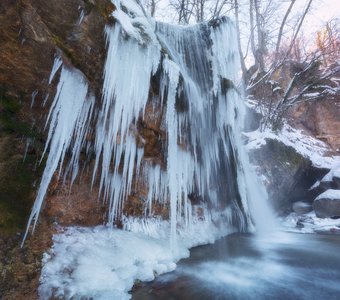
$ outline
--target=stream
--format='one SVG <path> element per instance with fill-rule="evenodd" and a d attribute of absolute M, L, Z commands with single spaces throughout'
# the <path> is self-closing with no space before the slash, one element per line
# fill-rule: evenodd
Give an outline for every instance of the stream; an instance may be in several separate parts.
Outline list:
<path fill-rule="evenodd" d="M 226 237 L 210 245 L 202 246 L 191 249 L 190 257 L 179 262 L 175 271 L 159 276 L 152 282 L 142 283 L 135 287 L 132 293 L 132 300 L 149 300 L 160 299 L 164 300 L 195 299 L 203 300 L 220 299 L 304 299 L 340 299 L 340 235 L 303 234 L 282 232 L 263 237 L 259 237 L 249 234 L 234 234 Z"/>

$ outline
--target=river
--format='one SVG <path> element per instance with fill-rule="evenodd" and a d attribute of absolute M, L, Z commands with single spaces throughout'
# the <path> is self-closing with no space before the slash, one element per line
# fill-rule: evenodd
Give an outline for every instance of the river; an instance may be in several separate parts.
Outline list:
<path fill-rule="evenodd" d="M 234 234 L 217 241 L 213 244 L 192 248 L 189 258 L 180 261 L 175 271 L 159 276 L 152 282 L 139 284 L 133 289 L 132 300 L 152 300 L 156 299 L 169 300 L 178 300 L 183 299 L 187 300 L 236 299 L 273 299 L 277 300 L 298 299 L 340 299 L 340 235 L 303 234 L 282 232 L 260 237 L 250 234 Z"/>

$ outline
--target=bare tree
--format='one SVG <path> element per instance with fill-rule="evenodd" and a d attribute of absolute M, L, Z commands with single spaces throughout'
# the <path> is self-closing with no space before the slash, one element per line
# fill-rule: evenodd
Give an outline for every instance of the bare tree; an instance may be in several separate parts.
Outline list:
<path fill-rule="evenodd" d="M 238 0 L 234 0 L 234 10 L 237 35 L 238 48 L 240 55 L 240 62 L 242 70 L 242 77 L 245 84 L 247 84 L 249 79 L 247 69 L 245 64 L 244 57 L 241 44 L 241 39 L 239 15 L 239 5 Z"/>
<path fill-rule="evenodd" d="M 194 13 L 194 6 L 193 6 L 191 1 L 189 0 L 171 0 L 170 3 L 170 8 L 171 6 L 174 10 L 177 16 L 177 22 L 180 24 L 189 24 L 190 21 Z"/>
<path fill-rule="evenodd" d="M 305 18 L 311 7 L 313 0 L 309 0 L 309 1 L 301 16 L 299 21 L 298 24 L 297 28 L 294 33 L 291 43 L 291 45 L 287 53 L 288 56 L 294 45 L 296 39 L 300 31 L 302 25 L 305 19 Z"/>
<path fill-rule="evenodd" d="M 144 2 L 142 2 L 147 10 L 148 10 L 151 16 L 154 17 L 156 12 L 157 6 L 161 1 L 162 0 L 144 0 Z"/>
<path fill-rule="evenodd" d="M 177 16 L 178 24 L 188 24 L 193 22 L 197 22 L 197 23 L 213 19 L 219 17 L 232 9 L 233 0 L 171 0 L 170 3 L 171 8 L 173 8 Z"/>
<path fill-rule="evenodd" d="M 332 64 L 339 60 L 340 54 L 340 24 L 339 19 L 333 19 L 326 23 L 325 27 L 321 29 L 321 30 L 317 32 L 316 44 L 323 58 L 323 62 L 325 66 Z"/>
<path fill-rule="evenodd" d="M 279 50 L 280 49 L 283 32 L 284 27 L 286 24 L 288 17 L 291 12 L 294 5 L 296 1 L 297 0 L 291 0 L 291 2 L 287 10 L 281 23 L 280 27 L 276 44 L 275 53 L 274 63 L 278 62 L 277 61 Z"/>
<path fill-rule="evenodd" d="M 256 19 L 257 36 L 258 42 L 258 46 L 255 54 L 255 58 L 258 62 L 259 66 L 259 73 L 263 73 L 265 69 L 264 56 L 266 54 L 266 50 L 263 25 L 262 19 L 263 17 L 260 12 L 260 5 L 259 0 L 254 0 L 254 4 Z"/>

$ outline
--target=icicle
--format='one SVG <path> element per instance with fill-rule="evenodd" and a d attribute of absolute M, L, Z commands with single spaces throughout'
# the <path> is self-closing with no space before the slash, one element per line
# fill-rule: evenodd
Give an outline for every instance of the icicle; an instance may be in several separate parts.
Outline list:
<path fill-rule="evenodd" d="M 38 90 L 34 90 L 36 91 L 32 92 L 32 96 L 31 94 L 32 98 L 30 108 L 32 108 L 34 104 L 36 96 L 37 96 L 38 92 Z"/>
<path fill-rule="evenodd" d="M 130 194 L 133 176 L 135 171 L 139 172 L 143 152 L 137 149 L 135 133 L 131 128 L 136 125 L 139 116 L 144 114 L 145 107 L 148 100 L 151 76 L 155 74 L 160 61 L 160 44 L 150 42 L 156 38 L 151 25 L 146 21 L 143 27 L 143 38 L 149 34 L 149 44 L 141 45 L 140 26 L 134 27 L 125 11 L 133 10 L 129 13 L 135 15 L 137 19 L 141 18 L 143 13 L 140 7 L 131 1 L 126 1 L 122 4 L 119 0 L 115 2 L 117 9 L 113 14 L 121 24 L 117 24 L 114 28 L 106 27 L 105 32 L 108 45 L 108 53 L 104 73 L 103 94 L 102 105 L 99 115 L 96 132 L 96 140 L 95 144 L 96 158 L 93 176 L 93 183 L 101 160 L 100 188 L 99 193 L 110 200 L 110 223 L 120 214 L 123 200 Z M 118 168 L 122 160 L 123 171 L 120 175 Z M 109 171 L 112 160 L 114 164 L 114 172 Z M 130 35 L 126 39 L 123 35 L 123 31 Z M 123 186 L 118 187 L 115 183 L 119 181 Z M 124 4 L 124 11 L 119 8 Z"/>
<path fill-rule="evenodd" d="M 61 72 L 60 79 L 50 113 L 51 118 L 48 135 L 43 155 L 44 156 L 49 147 L 49 152 L 44 172 L 41 181 L 37 196 L 30 215 L 26 232 L 24 237 L 24 241 L 29 230 L 29 226 L 34 219 L 33 230 L 35 228 L 40 210 L 50 182 L 54 173 L 58 166 L 63 164 L 65 153 L 71 143 L 74 133 L 75 128 L 79 128 L 80 132 L 84 133 L 81 128 L 84 126 L 84 118 L 89 112 L 85 110 L 90 110 L 93 103 L 93 99 L 87 100 L 88 87 L 85 79 L 79 71 L 67 69 L 63 67 Z M 78 133 L 75 137 L 79 142 L 85 137 Z M 55 68 L 51 71 L 55 73 Z M 87 104 L 88 100 L 91 104 Z"/>
<path fill-rule="evenodd" d="M 171 230 L 170 234 L 171 238 L 170 241 L 172 249 L 176 249 L 176 234 L 177 216 L 178 206 L 181 195 L 181 186 L 179 183 L 181 175 L 178 169 L 181 162 L 179 159 L 181 158 L 178 154 L 178 147 L 177 143 L 178 131 L 178 124 L 177 115 L 175 109 L 176 94 L 179 77 L 179 70 L 178 66 L 166 58 L 163 63 L 163 67 L 168 77 L 168 84 L 167 105 L 166 120 L 168 132 L 168 148 L 167 167 L 170 202 L 170 214 Z"/>
<path fill-rule="evenodd" d="M 117 9 L 112 13 L 118 22 L 112 27 L 106 26 L 107 56 L 105 64 L 101 103 L 94 112 L 95 97 L 89 95 L 86 81 L 81 73 L 62 67 L 56 95 L 46 121 L 49 131 L 44 153 L 49 149 L 49 154 L 37 197 L 30 216 L 29 225 L 33 220 L 35 225 L 49 183 L 58 166 L 61 172 L 67 148 L 72 151 L 63 176 L 71 175 L 71 186 L 79 172 L 78 162 L 81 150 L 85 148 L 87 153 L 93 149 L 95 153 L 92 184 L 98 179 L 99 195 L 109 206 L 109 225 L 122 217 L 124 202 L 130 195 L 133 188 L 138 189 L 140 184 L 148 188 L 146 199 L 141 199 L 145 206 L 145 217 L 153 216 L 153 201 L 170 202 L 170 242 L 172 249 L 176 253 L 176 237 L 180 227 L 192 228 L 193 214 L 198 214 L 189 194 L 201 199 L 204 214 L 202 218 L 209 224 L 222 215 L 226 224 L 233 224 L 241 231 L 252 230 L 252 221 L 260 222 L 253 204 L 266 196 L 261 192 L 249 191 L 249 187 L 259 190 L 242 147 L 241 132 L 244 116 L 242 96 L 236 88 L 239 78 L 239 63 L 235 28 L 229 20 L 224 18 L 215 26 L 204 24 L 186 27 L 156 23 L 145 16 L 143 9 L 133 0 L 112 0 Z M 164 111 L 161 128 L 167 135 L 167 157 L 162 166 L 143 160 L 144 150 L 138 143 L 138 120 L 144 117 L 147 101 Z M 149 100 L 150 82 L 155 73 L 160 74 L 159 93 Z M 60 58 L 56 56 L 49 80 L 50 84 L 62 63 Z M 90 133 L 95 135 L 95 142 L 86 142 L 86 138 Z"/>
<path fill-rule="evenodd" d="M 60 56 L 58 55 L 56 55 L 54 61 L 53 68 L 52 66 L 52 71 L 51 71 L 48 83 L 51 84 L 52 81 L 55 75 L 61 66 L 62 64 L 62 60 Z"/>

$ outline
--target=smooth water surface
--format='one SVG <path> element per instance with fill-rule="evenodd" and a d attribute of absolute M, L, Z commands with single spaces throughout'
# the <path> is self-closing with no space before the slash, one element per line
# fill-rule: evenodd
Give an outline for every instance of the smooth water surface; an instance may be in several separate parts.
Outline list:
<path fill-rule="evenodd" d="M 146 300 L 160 299 L 164 300 L 193 299 L 205 300 L 220 299 L 340 299 L 340 236 L 328 235 L 281 233 L 276 233 L 262 238 L 247 234 L 234 234 L 218 241 L 212 245 L 203 246 L 192 249 L 190 258 L 180 261 L 175 271 L 158 277 L 155 281 L 143 284 L 135 289 L 132 296 L 134 300 Z"/>

